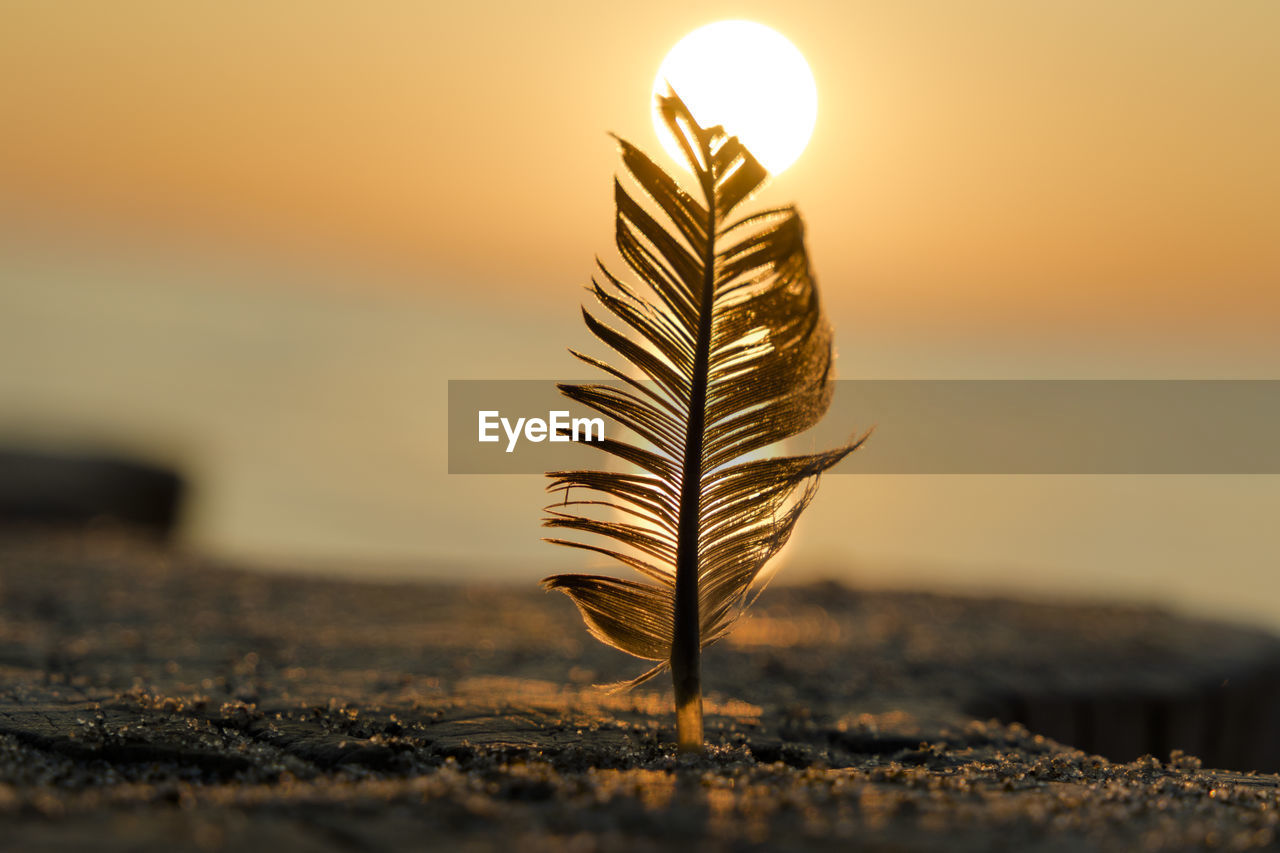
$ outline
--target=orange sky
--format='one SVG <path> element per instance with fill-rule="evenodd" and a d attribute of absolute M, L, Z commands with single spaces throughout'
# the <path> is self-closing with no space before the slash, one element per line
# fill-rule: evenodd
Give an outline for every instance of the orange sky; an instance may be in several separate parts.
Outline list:
<path fill-rule="evenodd" d="M 688 31 L 718 18 L 750 18 L 780 30 L 808 57 L 819 87 L 819 118 L 809 150 L 760 199 L 800 205 L 845 378 L 1274 378 L 1280 375 L 1280 50 L 1280 2 L 1273 0 L 973 0 L 809 2 L 481 3 L 112 0 L 4 0 L 0 23 L 0 440 L 87 442 L 172 455 L 197 483 L 183 543 L 211 554 L 292 564 L 385 558 L 531 579 L 569 566 L 538 539 L 543 479 L 448 476 L 444 444 L 446 379 L 580 376 L 564 346 L 593 347 L 576 311 L 596 253 L 612 258 L 612 177 L 619 166 L 607 130 L 660 154 L 649 120 L 649 85 L 665 52 Z M 1277 623 L 1280 477 L 829 477 L 802 521 L 787 578 L 831 570 L 852 582 L 1061 592 L 1152 600 Z"/>
<path fill-rule="evenodd" d="M 646 107 L 650 80 L 664 53 L 683 33 L 714 19 L 744 16 L 776 27 L 806 53 L 819 84 L 819 120 L 809 151 L 770 189 L 769 201 L 796 201 L 809 221 L 812 251 L 828 302 L 884 324 L 905 315 L 942 330 L 966 323 L 1036 329 L 1062 323 L 1108 326 L 1211 324 L 1227 333 L 1271 333 L 1280 314 L 1280 211 L 1279 4 L 1271 1 L 1051 2 L 647 3 L 642 13 L 595 1 L 548 4 L 317 3 L 293 3 L 48 2 L 9 0 L 0 27 L 0 203 L 9 217 L 49 216 L 94 228 L 106 223 L 231 239 L 231 246 L 289 245 L 317 256 L 348 255 L 405 265 L 426 290 L 454 280 L 532 300 L 576 292 L 595 254 L 611 247 L 610 178 L 617 165 L 607 129 L 657 150 Z"/>

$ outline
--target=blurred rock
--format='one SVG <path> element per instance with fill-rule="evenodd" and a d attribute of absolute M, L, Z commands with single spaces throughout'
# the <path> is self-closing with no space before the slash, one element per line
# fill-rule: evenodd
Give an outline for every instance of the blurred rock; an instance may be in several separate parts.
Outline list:
<path fill-rule="evenodd" d="M 105 521 L 115 522 L 155 539 L 171 538 L 179 517 L 187 482 L 178 472 L 151 463 L 116 455 L 100 454 L 65 454 L 19 449 L 0 449 L 0 526 L 32 524 L 68 528 L 83 528 Z"/>

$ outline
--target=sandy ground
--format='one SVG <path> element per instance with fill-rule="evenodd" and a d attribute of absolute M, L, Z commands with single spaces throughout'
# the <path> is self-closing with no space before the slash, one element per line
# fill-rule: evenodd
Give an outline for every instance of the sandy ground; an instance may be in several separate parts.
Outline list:
<path fill-rule="evenodd" d="M 616 695 L 591 686 L 637 674 L 641 664 L 588 638 L 569 601 L 524 587 L 363 584 L 234 571 L 114 538 L 44 539 L 11 536 L 0 541 L 0 850 L 166 849 L 381 850 L 433 845 L 467 850 L 737 849 L 1010 850 L 1245 849 L 1277 845 L 1280 836 L 1280 789 L 1276 775 L 1243 771 L 1272 762 L 1280 720 L 1274 688 L 1280 641 L 1260 632 L 1130 608 L 1050 605 L 847 590 L 833 585 L 771 589 L 733 637 L 705 655 L 709 753 L 693 759 L 674 755 L 667 684 Z M 1180 751 L 1127 760 L 1149 745 L 1194 745 L 1237 762 L 1215 771 Z M 1061 730 L 1115 761 L 1045 738 L 1041 728 Z"/>

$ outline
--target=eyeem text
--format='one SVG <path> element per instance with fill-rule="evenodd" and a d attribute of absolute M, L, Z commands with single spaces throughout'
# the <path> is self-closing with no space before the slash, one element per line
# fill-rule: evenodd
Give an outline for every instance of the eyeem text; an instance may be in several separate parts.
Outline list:
<path fill-rule="evenodd" d="M 539 418 L 518 418 L 513 422 L 495 410 L 480 410 L 478 414 L 478 441 L 483 442 L 500 442 L 499 429 L 507 438 L 506 453 L 512 453 L 521 436 L 526 440 L 536 443 L 547 441 L 555 442 L 600 441 L 604 439 L 604 418 L 571 418 L 569 411 L 550 411 L 546 420 Z"/>

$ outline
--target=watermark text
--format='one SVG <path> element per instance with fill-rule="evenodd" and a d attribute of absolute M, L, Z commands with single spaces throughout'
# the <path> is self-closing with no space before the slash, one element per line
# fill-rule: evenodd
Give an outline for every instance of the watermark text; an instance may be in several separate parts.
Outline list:
<path fill-rule="evenodd" d="M 480 410 L 478 414 L 478 441 L 484 443 L 501 442 L 500 432 L 505 435 L 507 442 L 505 452 L 513 453 L 521 437 L 530 442 L 598 442 L 604 439 L 604 418 L 572 418 L 567 410 L 549 411 L 547 419 L 517 417 L 514 423 L 497 410 Z"/>

